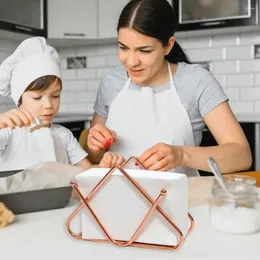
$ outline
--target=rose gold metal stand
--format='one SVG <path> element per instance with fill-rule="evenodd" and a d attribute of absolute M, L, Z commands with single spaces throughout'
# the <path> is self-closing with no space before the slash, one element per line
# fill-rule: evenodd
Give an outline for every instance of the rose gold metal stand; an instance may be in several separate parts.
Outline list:
<path fill-rule="evenodd" d="M 66 227 L 69 233 L 75 238 L 79 240 L 83 240 L 95 242 L 110 242 L 117 246 L 123 247 L 130 246 L 144 248 L 162 249 L 169 250 L 175 250 L 180 247 L 183 243 L 185 239 L 183 234 L 176 224 L 170 218 L 159 206 L 161 200 L 167 195 L 167 191 L 163 188 L 155 201 L 154 201 L 134 179 L 130 177 L 128 173 L 124 169 L 133 161 L 137 162 L 142 169 L 146 169 L 136 157 L 131 157 L 120 167 L 115 166 L 109 170 L 109 171 L 101 180 L 85 199 L 83 195 L 75 182 L 71 182 L 71 184 L 82 201 L 80 204 L 68 219 L 66 223 Z M 144 197 L 146 199 L 151 203 L 151 207 L 132 236 L 129 240 L 118 240 L 112 237 L 102 222 L 95 213 L 89 204 L 92 198 L 109 179 L 110 177 L 116 169 L 120 171 L 135 187 Z M 176 245 L 172 245 L 154 244 L 142 242 L 134 242 L 140 233 L 144 228 L 146 224 L 155 210 L 157 210 L 164 218 L 168 222 L 172 228 L 174 233 L 178 236 L 178 242 Z M 82 233 L 76 234 L 71 230 L 70 223 L 81 210 L 85 206 L 90 212 L 105 235 L 106 239 L 82 239 Z M 188 217 L 190 221 L 190 225 L 188 233 L 193 229 L 194 223 L 192 216 L 188 213 Z"/>

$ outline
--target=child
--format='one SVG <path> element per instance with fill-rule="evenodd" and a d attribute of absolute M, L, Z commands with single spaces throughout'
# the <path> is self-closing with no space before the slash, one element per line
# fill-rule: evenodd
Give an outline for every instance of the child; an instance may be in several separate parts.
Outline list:
<path fill-rule="evenodd" d="M 8 57 L 0 66 L 0 95 L 12 97 L 17 107 L 4 113 L 0 114 L 0 170 L 12 170 L 23 169 L 40 162 L 54 161 L 79 166 L 85 169 L 89 169 L 92 165 L 86 158 L 87 154 L 81 147 L 77 140 L 69 130 L 62 126 L 51 123 L 59 109 L 62 86 L 60 66 L 59 62 L 60 58 L 56 50 L 47 44 L 45 39 L 41 37 L 32 37 L 22 42 L 10 57 Z M 100 166 L 109 168 L 116 164 L 121 164 L 124 159 L 108 151 L 104 156 Z M 43 127 L 31 132 L 27 129 L 35 120 L 35 118 L 39 118 L 42 122 Z"/>

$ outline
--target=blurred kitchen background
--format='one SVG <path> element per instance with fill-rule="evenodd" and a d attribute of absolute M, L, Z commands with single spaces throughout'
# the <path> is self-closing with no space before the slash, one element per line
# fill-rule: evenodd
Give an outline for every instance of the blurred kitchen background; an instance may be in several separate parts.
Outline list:
<path fill-rule="evenodd" d="M 64 113 L 77 113 L 88 121 L 93 113 L 93 106 L 101 79 L 109 69 L 119 64 L 117 57 L 117 34 L 116 30 L 117 22 L 120 12 L 128 0 L 0 0 L 0 63 L 10 54 L 23 39 L 36 35 L 47 37 L 47 41 L 57 49 L 61 57 L 61 62 L 63 82 L 63 90 L 60 111 Z M 259 6 L 260 0 L 167 0 L 173 6 L 179 21 L 179 28 L 175 35 L 176 39 L 188 54 L 192 62 L 198 62 L 213 73 L 230 99 L 230 104 L 248 137 L 255 160 L 252 169 L 260 168 L 260 130 L 260 33 Z M 14 107 L 13 102 L 7 98 L 0 97 L 0 113 Z M 214 141 L 205 128 L 205 136 L 202 145 L 209 145 Z"/>

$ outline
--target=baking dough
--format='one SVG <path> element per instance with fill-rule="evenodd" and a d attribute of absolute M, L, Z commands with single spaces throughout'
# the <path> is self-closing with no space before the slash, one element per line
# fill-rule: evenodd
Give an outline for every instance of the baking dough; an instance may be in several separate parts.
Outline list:
<path fill-rule="evenodd" d="M 10 211 L 1 201 L 0 204 L 0 228 L 4 227 L 10 224 L 14 221 L 15 216 L 12 211 Z"/>

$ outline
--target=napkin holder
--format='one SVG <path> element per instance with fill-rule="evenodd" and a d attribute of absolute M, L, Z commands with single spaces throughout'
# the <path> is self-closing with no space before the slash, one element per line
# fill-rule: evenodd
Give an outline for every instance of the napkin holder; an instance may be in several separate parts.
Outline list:
<path fill-rule="evenodd" d="M 138 163 L 141 169 L 146 170 L 146 169 L 139 160 L 135 157 L 130 157 L 121 167 L 115 166 L 111 168 L 108 172 L 99 182 L 90 193 L 89 195 L 85 197 L 78 187 L 77 183 L 72 181 L 71 184 L 77 194 L 82 201 L 72 214 L 68 217 L 66 224 L 66 228 L 71 236 L 78 240 L 82 240 L 92 242 L 109 242 L 116 246 L 123 247 L 131 246 L 134 247 L 156 249 L 171 250 L 175 250 L 181 247 L 185 240 L 185 236 L 178 226 L 166 213 L 160 206 L 160 202 L 167 196 L 167 189 L 162 188 L 156 199 L 152 199 L 150 195 L 144 190 L 138 182 L 127 173 L 125 169 L 129 164 L 134 162 Z M 99 218 L 90 205 L 90 202 L 94 195 L 99 192 L 103 185 L 109 181 L 111 176 L 115 170 L 119 170 L 122 174 L 128 181 L 130 185 L 132 184 L 141 195 L 150 203 L 151 207 L 145 215 L 138 227 L 129 240 L 122 240 L 112 237 L 110 233 L 100 218 Z M 176 245 L 160 244 L 141 242 L 136 241 L 138 236 L 145 228 L 147 223 L 156 210 L 170 226 L 175 235 L 178 237 L 178 241 Z M 100 229 L 103 233 L 106 238 L 105 239 L 87 238 L 82 238 L 82 232 L 76 234 L 72 231 L 71 226 L 71 222 L 84 207 L 88 210 L 95 220 Z M 194 226 L 194 221 L 191 215 L 188 213 L 188 218 L 190 222 L 188 233 L 190 233 Z"/>

